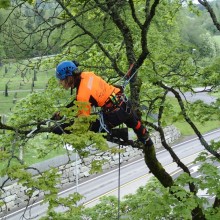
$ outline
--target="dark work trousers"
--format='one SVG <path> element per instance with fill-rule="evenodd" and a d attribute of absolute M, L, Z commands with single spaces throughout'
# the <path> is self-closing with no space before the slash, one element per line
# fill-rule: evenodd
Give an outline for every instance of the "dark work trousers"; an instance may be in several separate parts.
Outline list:
<path fill-rule="evenodd" d="M 148 132 L 144 126 L 143 126 L 135 113 L 132 108 L 130 101 L 126 101 L 128 102 L 123 102 L 120 106 L 115 108 L 114 110 L 110 110 L 110 111 L 104 109 L 103 112 L 103 116 L 104 122 L 108 129 L 111 131 L 111 129 L 120 125 L 124 123 L 127 127 L 132 128 L 136 134 L 139 140 L 143 142 L 148 138 Z M 95 132 L 98 132 L 100 128 L 100 121 L 98 120 L 91 125 L 91 130 Z"/>
<path fill-rule="evenodd" d="M 120 125 L 124 123 L 127 127 L 132 128 L 136 134 L 139 140 L 143 142 L 148 138 L 148 132 L 144 126 L 143 126 L 133 110 L 131 104 L 128 100 L 127 102 L 123 102 L 120 106 L 113 109 L 108 110 L 103 108 L 103 115 L 104 123 L 107 127 L 107 128 L 111 133 L 111 129 Z M 63 129 L 71 125 L 71 123 L 64 123 L 54 129 L 52 132 L 58 134 L 62 134 L 64 130 L 66 134 L 71 132 Z M 96 121 L 91 124 L 90 129 L 91 131 L 98 132 L 100 131 L 100 121 L 98 118 Z M 102 132 L 106 132 L 103 128 Z"/>

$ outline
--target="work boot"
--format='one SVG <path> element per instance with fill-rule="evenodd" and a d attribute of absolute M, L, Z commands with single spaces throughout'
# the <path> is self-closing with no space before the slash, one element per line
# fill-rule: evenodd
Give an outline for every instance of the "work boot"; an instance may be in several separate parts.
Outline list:
<path fill-rule="evenodd" d="M 128 129 L 127 127 L 125 128 L 116 128 L 111 130 L 111 136 L 114 138 L 121 139 L 126 142 L 127 140 L 128 142 Z"/>
<path fill-rule="evenodd" d="M 127 143 L 129 142 L 128 137 L 128 128 L 115 128 L 117 129 L 112 129 L 111 132 L 111 134 L 108 133 L 106 138 L 108 142 L 109 141 L 115 143 Z"/>

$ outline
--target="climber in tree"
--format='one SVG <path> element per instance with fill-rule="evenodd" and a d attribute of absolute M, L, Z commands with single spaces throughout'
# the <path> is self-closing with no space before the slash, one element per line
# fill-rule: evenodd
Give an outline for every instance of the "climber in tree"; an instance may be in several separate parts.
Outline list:
<path fill-rule="evenodd" d="M 121 88 L 114 86 L 109 84 L 100 77 L 92 72 L 86 72 L 79 70 L 77 61 L 62 61 L 57 65 L 56 70 L 56 76 L 59 80 L 60 83 L 66 90 L 71 89 L 76 89 L 76 101 L 84 102 L 88 104 L 85 109 L 79 112 L 79 115 L 89 116 L 91 111 L 91 106 L 101 107 L 105 126 L 106 126 L 111 135 L 112 128 L 116 127 L 124 123 L 127 127 L 132 128 L 139 139 L 134 143 L 139 144 L 138 142 L 140 142 L 146 146 L 150 146 L 154 144 L 153 143 L 146 128 L 142 124 L 136 115 L 132 108 L 131 103 L 127 98 L 123 92 Z M 91 125 L 90 130 L 96 132 L 100 132 L 100 120 L 98 119 L 93 123 Z M 62 132 L 58 126 L 54 131 L 54 133 L 61 134 Z"/>

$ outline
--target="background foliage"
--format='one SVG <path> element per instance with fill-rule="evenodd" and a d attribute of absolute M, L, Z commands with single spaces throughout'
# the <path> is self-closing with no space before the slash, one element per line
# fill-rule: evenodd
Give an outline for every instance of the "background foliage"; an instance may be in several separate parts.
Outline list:
<path fill-rule="evenodd" d="M 163 140 L 163 147 L 171 154 L 173 159 L 184 172 L 176 181 L 166 172 L 156 158 L 154 146 L 143 151 L 146 164 L 159 182 L 154 182 L 139 190 L 135 196 L 128 196 L 120 211 L 133 219 L 140 219 L 144 214 L 148 219 L 173 218 L 180 217 L 184 219 L 216 219 L 219 215 L 219 187 L 217 182 L 219 173 L 212 161 L 219 159 L 219 143 L 207 143 L 202 136 L 202 131 L 197 127 L 198 123 L 204 125 L 207 121 L 216 122 L 219 127 L 219 98 L 215 103 L 207 104 L 201 101 L 192 103 L 180 96 L 187 91 L 195 93 L 194 87 L 203 87 L 205 92 L 218 90 L 220 82 L 219 43 L 219 1 L 214 1 L 208 4 L 206 0 L 198 0 L 199 4 L 194 4 L 190 1 L 141 1 L 131 0 L 127 1 L 101 0 L 88 1 L 84 0 L 70 1 L 17 0 L 11 1 L 5 0 L 0 2 L 1 11 L 0 60 L 2 80 L 0 86 L 4 101 L 10 100 L 14 103 L 6 122 L 0 124 L 1 134 L 2 162 L 1 175 L 7 175 L 11 179 L 17 179 L 23 185 L 31 189 L 28 196 L 32 196 L 35 188 L 49 192 L 45 198 L 45 202 L 49 202 L 48 216 L 55 219 L 67 219 L 73 216 L 89 215 L 95 219 L 109 219 L 116 210 L 116 198 L 108 198 L 103 201 L 102 205 L 87 211 L 75 205 L 82 198 L 77 194 L 71 195 L 65 200 L 57 197 L 58 190 L 55 186 L 59 183 L 59 176 L 56 169 L 52 169 L 33 180 L 27 171 L 29 164 L 22 155 L 27 153 L 31 149 L 38 152 L 38 157 L 43 158 L 53 151 L 62 152 L 63 143 L 70 143 L 77 149 L 81 157 L 88 156 L 90 152 L 88 147 L 92 145 L 99 151 L 104 152 L 109 150 L 104 139 L 101 134 L 95 134 L 88 130 L 91 121 L 95 120 L 96 116 L 75 119 L 76 114 L 78 108 L 65 109 L 66 103 L 72 101 L 74 97 L 69 98 L 69 93 L 63 91 L 58 85 L 53 75 L 56 64 L 62 60 L 71 59 L 80 60 L 82 69 L 92 70 L 112 84 L 119 83 L 130 65 L 134 63 L 137 73 L 126 88 L 126 92 L 129 96 L 138 115 L 147 126 L 154 130 L 158 131 L 163 139 L 163 127 L 171 123 L 184 123 L 184 127 L 189 126 L 198 137 L 207 152 L 198 158 L 203 164 L 200 171 L 204 175 L 199 179 L 193 179 L 186 165 L 182 163 L 169 145 Z M 61 111 L 67 121 L 74 118 L 76 123 L 69 128 L 73 134 L 65 134 L 58 137 L 50 132 L 52 127 L 48 125 L 48 120 L 55 111 Z M 210 206 L 205 206 L 206 200 L 199 198 L 197 189 L 208 189 L 209 193 L 215 195 L 215 202 Z M 69 208 L 69 212 L 62 216 L 53 209 L 61 204 Z M 92 171 L 99 171 L 102 163 L 95 161 L 92 165 Z M 204 160 L 209 151 L 211 155 L 211 162 Z M 152 122 L 152 115 L 157 115 L 157 123 Z M 175 98 L 170 100 L 169 93 L 173 94 Z M 9 105 L 1 111 L 8 112 Z M 155 204 L 160 211 L 155 212 Z M 28 135 L 35 129 L 35 133 Z"/>

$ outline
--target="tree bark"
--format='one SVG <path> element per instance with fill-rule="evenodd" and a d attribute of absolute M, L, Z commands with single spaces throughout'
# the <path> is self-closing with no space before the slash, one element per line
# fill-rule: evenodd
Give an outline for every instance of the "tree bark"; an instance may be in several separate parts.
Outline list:
<path fill-rule="evenodd" d="M 166 171 L 158 160 L 157 160 L 154 146 L 152 144 L 152 146 L 144 148 L 144 157 L 146 165 L 148 166 L 150 170 L 153 174 L 160 182 L 164 187 L 171 187 L 173 184 L 174 183 L 172 178 Z"/>

